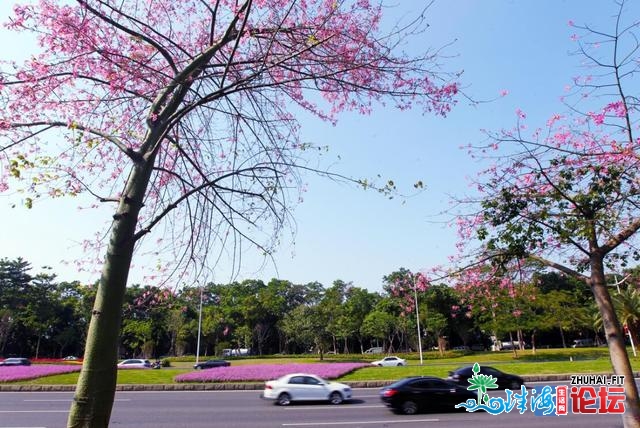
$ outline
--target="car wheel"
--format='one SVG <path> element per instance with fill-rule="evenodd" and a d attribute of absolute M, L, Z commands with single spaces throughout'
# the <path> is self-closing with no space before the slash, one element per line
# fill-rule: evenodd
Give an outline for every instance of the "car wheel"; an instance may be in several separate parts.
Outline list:
<path fill-rule="evenodd" d="M 287 393 L 282 393 L 278 396 L 277 403 L 278 405 L 285 406 L 289 405 L 291 402 L 291 398 L 289 394 Z"/>
<path fill-rule="evenodd" d="M 417 404 L 414 402 L 409 400 L 402 403 L 401 408 L 402 412 L 407 415 L 412 415 L 416 413 L 417 411 Z"/>
<path fill-rule="evenodd" d="M 521 388 L 521 383 L 517 381 L 512 381 L 510 384 L 510 389 L 515 390 L 517 390 Z"/>
<path fill-rule="evenodd" d="M 403 366 L 403 364 L 402 363 L 398 363 L 397 366 Z"/>
<path fill-rule="evenodd" d="M 197 366 L 193 368 L 196 370 L 200 370 L 203 368 L 199 366 Z"/>
<path fill-rule="evenodd" d="M 340 392 L 335 391 L 330 394 L 329 399 L 330 403 L 336 405 L 340 404 L 343 402 L 343 398 Z"/>

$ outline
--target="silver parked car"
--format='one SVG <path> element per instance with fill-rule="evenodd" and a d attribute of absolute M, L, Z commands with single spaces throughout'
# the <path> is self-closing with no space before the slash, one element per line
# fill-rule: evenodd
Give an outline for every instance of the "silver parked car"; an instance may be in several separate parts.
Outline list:
<path fill-rule="evenodd" d="M 31 365 L 31 363 L 29 359 L 25 358 L 8 358 L 1 362 L 0 361 L 0 366 L 27 366 Z"/>
<path fill-rule="evenodd" d="M 121 362 L 117 365 L 119 369 L 124 368 L 151 368 L 151 364 L 149 360 L 143 359 L 126 359 Z"/>
<path fill-rule="evenodd" d="M 394 366 L 406 366 L 407 364 L 405 359 L 400 358 L 396 356 L 389 356 L 380 360 L 374 361 L 371 364 L 375 366 L 383 367 Z"/>

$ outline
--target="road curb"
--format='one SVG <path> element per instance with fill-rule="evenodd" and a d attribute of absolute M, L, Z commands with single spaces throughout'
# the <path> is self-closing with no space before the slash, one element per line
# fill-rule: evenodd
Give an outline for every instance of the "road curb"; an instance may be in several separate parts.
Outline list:
<path fill-rule="evenodd" d="M 186 383 L 164 384 L 125 384 L 117 385 L 116 390 L 119 391 L 221 391 L 244 390 L 262 390 L 264 387 L 264 382 L 249 382 L 245 383 Z M 0 392 L 71 392 L 75 390 L 75 385 L 32 385 L 26 384 L 14 385 L 0 384 Z M 570 380 L 570 374 L 547 374 L 543 375 L 526 375 L 520 376 L 527 382 L 551 382 L 566 381 Z M 354 388 L 380 388 L 395 382 L 395 380 L 382 380 L 380 381 L 348 381 L 342 382 Z M 590 373 L 582 375 L 610 375 L 613 373 Z M 640 371 L 634 375 L 640 378 Z"/>

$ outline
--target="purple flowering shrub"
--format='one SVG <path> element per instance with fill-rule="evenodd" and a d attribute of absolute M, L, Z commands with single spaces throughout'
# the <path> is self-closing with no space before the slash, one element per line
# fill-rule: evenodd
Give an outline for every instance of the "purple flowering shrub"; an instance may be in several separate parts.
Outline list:
<path fill-rule="evenodd" d="M 60 374 L 81 371 L 81 365 L 60 365 L 42 365 L 20 366 L 0 366 L 0 382 L 9 382 L 27 380 L 33 379 L 41 377 Z"/>
<path fill-rule="evenodd" d="M 369 364 L 363 363 L 292 363 L 290 364 L 268 364 L 242 365 L 216 368 L 191 372 L 179 375 L 173 379 L 177 382 L 194 382 L 265 381 L 278 378 L 287 374 L 296 373 L 306 373 L 313 374 L 328 379 L 334 379 L 360 368 L 369 366 Z"/>

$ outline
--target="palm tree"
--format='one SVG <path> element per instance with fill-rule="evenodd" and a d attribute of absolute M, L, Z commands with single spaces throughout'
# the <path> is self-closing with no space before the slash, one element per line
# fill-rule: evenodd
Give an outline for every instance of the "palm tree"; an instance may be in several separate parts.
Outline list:
<path fill-rule="evenodd" d="M 618 319 L 622 325 L 626 325 L 633 341 L 636 346 L 639 342 L 640 324 L 640 292 L 636 287 L 629 286 L 628 288 L 620 290 L 612 294 L 612 299 Z M 594 310 L 594 328 L 599 331 L 602 327 L 602 320 L 598 310 Z"/>
<path fill-rule="evenodd" d="M 638 342 L 638 334 L 640 330 L 640 291 L 636 288 L 631 286 L 626 289 L 620 291 L 613 296 L 613 300 L 619 320 L 624 325 L 626 325 L 633 341 L 637 346 Z"/>

